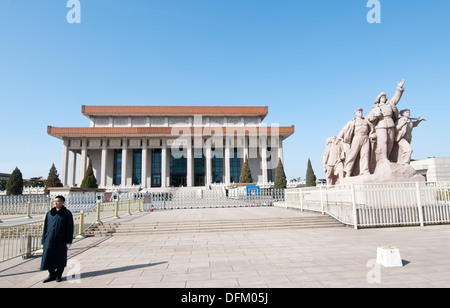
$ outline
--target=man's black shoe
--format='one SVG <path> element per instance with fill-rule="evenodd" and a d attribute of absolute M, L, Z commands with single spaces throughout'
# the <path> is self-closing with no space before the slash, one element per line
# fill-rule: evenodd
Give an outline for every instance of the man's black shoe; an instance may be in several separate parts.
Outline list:
<path fill-rule="evenodd" d="M 44 281 L 43 279 L 43 283 L 45 283 L 56 280 L 56 277 L 52 276 L 48 276 Z"/>
<path fill-rule="evenodd" d="M 62 278 L 60 277 L 56 277 L 56 282 L 61 282 L 62 280 Z"/>

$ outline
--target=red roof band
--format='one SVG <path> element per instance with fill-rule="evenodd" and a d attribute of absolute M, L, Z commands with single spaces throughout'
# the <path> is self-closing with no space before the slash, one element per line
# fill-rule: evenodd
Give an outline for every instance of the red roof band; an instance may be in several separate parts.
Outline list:
<path fill-rule="evenodd" d="M 220 133 L 225 134 L 278 134 L 283 135 L 287 137 L 294 133 L 295 129 L 294 125 L 287 127 L 268 127 L 264 126 L 260 127 L 84 127 L 57 127 L 47 126 L 47 133 L 52 136 L 59 138 L 67 136 L 79 136 L 102 135 L 106 136 L 143 135 L 174 135 L 186 133 L 189 133 L 194 135 L 201 134 L 206 136 Z"/>
<path fill-rule="evenodd" d="M 93 116 L 124 115 L 192 115 L 196 114 L 209 115 L 247 115 L 262 116 L 263 120 L 268 113 L 268 106 L 243 106 L 245 107 L 237 106 L 90 106 L 82 105 L 82 114 L 88 117 Z"/>

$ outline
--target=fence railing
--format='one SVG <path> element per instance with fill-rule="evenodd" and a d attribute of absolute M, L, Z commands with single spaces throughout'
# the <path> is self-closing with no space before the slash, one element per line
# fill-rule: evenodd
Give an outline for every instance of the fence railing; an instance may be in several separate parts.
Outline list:
<path fill-rule="evenodd" d="M 0 215 L 25 215 L 29 216 L 32 214 L 44 214 L 53 207 L 53 202 L 52 197 L 45 195 L 18 195 L 16 196 L 0 196 Z M 91 195 L 74 195 L 66 196 L 65 206 L 73 213 L 78 213 L 82 210 L 88 210 L 97 202 L 97 195 L 89 194 Z"/>
<path fill-rule="evenodd" d="M 250 206 L 272 206 L 274 201 L 284 200 L 284 189 L 262 189 L 259 195 L 236 194 L 227 196 L 222 190 L 173 190 L 171 191 L 148 194 L 144 196 L 144 206 L 145 210 L 159 210 L 176 209 L 199 208 L 241 207 Z"/>
<path fill-rule="evenodd" d="M 0 228 L 0 262 L 16 257 L 21 256 L 27 257 L 31 255 L 32 252 L 41 248 L 41 240 L 43 228 L 43 221 L 13 226 L 4 228 Z"/>
<path fill-rule="evenodd" d="M 25 258 L 29 257 L 32 253 L 42 248 L 41 241 L 44 223 L 43 221 L 29 223 L 4 227 L 0 227 L 0 262 L 21 256 Z M 87 211 L 81 210 L 79 213 L 73 214 L 74 222 L 74 237 L 84 237 L 84 232 L 91 226 L 96 223 L 101 224 L 103 220 L 110 218 L 119 218 L 124 215 L 129 215 L 135 212 L 143 210 L 143 203 L 142 199 L 134 199 L 132 200 L 125 200 L 110 202 L 100 202 L 94 203 Z"/>
<path fill-rule="evenodd" d="M 66 200 L 67 208 L 73 213 L 74 223 L 74 237 L 83 237 L 86 230 L 94 224 L 101 224 L 104 220 L 118 218 L 140 211 L 148 211 L 193 208 L 233 207 L 248 206 L 270 206 L 275 201 L 284 200 L 284 190 L 268 190 L 252 196 L 243 195 L 232 198 L 227 197 L 222 191 L 207 191 L 203 190 L 193 191 L 175 190 L 148 194 L 141 198 L 134 198 L 126 200 L 116 200 L 109 202 L 102 202 L 94 199 L 77 203 Z M 0 262 L 21 256 L 25 258 L 41 248 L 41 240 L 44 221 L 12 226 L 2 227 L 0 222 Z M 35 213 L 45 213 L 52 208 L 50 199 L 37 199 L 17 198 L 15 205 L 22 209 L 13 211 L 13 201 L 2 208 L 8 213 L 26 214 Z M 37 205 L 42 203 L 42 209 Z"/>
<path fill-rule="evenodd" d="M 354 226 L 354 228 L 365 227 L 392 226 L 436 224 L 443 223 L 450 223 L 450 187 L 449 182 L 443 183 L 398 183 L 376 184 L 360 184 L 299 188 L 286 190 L 285 206 L 306 210 L 317 211 L 329 215 L 346 224 Z"/>

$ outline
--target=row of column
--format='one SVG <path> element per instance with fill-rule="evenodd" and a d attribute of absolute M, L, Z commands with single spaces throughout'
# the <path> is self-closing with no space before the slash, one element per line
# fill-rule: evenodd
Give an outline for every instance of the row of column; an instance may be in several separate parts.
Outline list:
<path fill-rule="evenodd" d="M 70 178 L 69 175 L 69 139 L 64 139 L 63 147 L 62 168 L 62 174 L 61 174 L 63 186 L 67 186 L 71 187 L 75 186 L 75 182 L 77 159 L 76 160 L 77 153 L 73 152 L 70 156 Z M 168 154 L 170 150 L 167 145 L 166 139 L 163 139 L 161 147 L 161 187 L 165 187 L 169 186 L 169 170 L 168 166 L 169 162 Z M 100 188 L 107 188 L 107 173 L 108 149 L 106 139 L 102 141 L 100 169 L 100 176 L 97 180 Z M 150 187 L 152 183 L 148 183 L 147 172 L 148 157 L 150 148 L 148 147 L 147 138 L 142 138 L 142 164 L 141 187 Z M 194 150 L 191 142 L 186 149 L 187 169 L 187 187 L 194 186 Z M 80 159 L 78 169 L 78 183 L 80 185 L 88 165 L 88 156 L 87 139 L 82 140 Z M 212 184 L 212 163 L 213 151 L 210 143 L 205 143 L 205 172 L 206 176 L 205 181 L 206 186 Z M 230 167 L 231 149 L 230 142 L 226 140 L 223 153 L 224 163 L 223 167 L 226 186 L 230 184 L 231 166 Z M 127 138 L 124 138 L 122 144 L 122 165 L 121 171 L 122 187 L 126 182 L 128 166 L 127 161 L 128 149 Z M 260 150 L 260 163 L 262 174 L 263 183 L 267 183 L 268 173 L 267 150 Z M 255 153 L 249 153 L 248 143 L 244 142 L 242 157 L 253 157 Z M 282 142 L 280 138 L 276 150 L 277 157 L 283 159 L 283 153 Z M 261 139 L 260 149 L 267 149 L 267 139 Z M 271 168 L 277 167 L 271 164 Z"/>

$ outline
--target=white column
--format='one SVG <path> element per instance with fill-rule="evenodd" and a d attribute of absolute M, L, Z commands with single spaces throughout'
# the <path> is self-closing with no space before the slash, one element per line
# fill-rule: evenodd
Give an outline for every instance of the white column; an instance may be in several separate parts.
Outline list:
<path fill-rule="evenodd" d="M 147 138 L 143 138 L 142 143 L 142 168 L 141 183 L 141 187 L 146 188 L 147 186 L 147 159 L 148 155 L 147 142 Z"/>
<path fill-rule="evenodd" d="M 107 164 L 107 140 L 105 137 L 102 141 L 102 147 L 101 160 L 100 187 L 105 188 L 106 188 L 107 184 L 106 168 Z"/>
<path fill-rule="evenodd" d="M 284 165 L 283 156 L 283 148 L 281 135 L 278 139 L 278 158 L 282 160 L 281 161 Z"/>
<path fill-rule="evenodd" d="M 70 163 L 71 175 L 69 178 L 69 184 L 68 182 L 69 187 L 73 187 L 75 186 L 76 172 L 76 167 L 77 153 L 73 151 L 72 151 L 70 155 Z"/>
<path fill-rule="evenodd" d="M 206 153 L 205 157 L 206 161 L 205 164 L 206 182 L 206 186 L 207 186 L 211 185 L 212 181 L 212 156 L 211 143 L 212 142 L 208 141 L 206 143 Z"/>
<path fill-rule="evenodd" d="M 231 158 L 230 151 L 230 139 L 227 137 L 225 137 L 225 148 L 224 163 L 225 185 L 230 185 L 231 170 L 230 169 L 230 156 Z"/>
<path fill-rule="evenodd" d="M 64 138 L 63 145 L 63 149 L 62 168 L 62 182 L 63 186 L 67 186 L 68 172 L 68 159 L 69 153 L 68 146 L 69 140 L 65 139 Z"/>
<path fill-rule="evenodd" d="M 260 140 L 260 148 L 261 160 L 262 180 L 262 184 L 266 184 L 267 182 L 268 177 L 267 170 L 267 138 L 265 137 L 261 137 Z"/>
<path fill-rule="evenodd" d="M 244 162 L 246 158 L 248 162 L 249 158 L 249 150 L 247 141 L 247 137 L 245 135 L 243 138 L 243 160 Z"/>
<path fill-rule="evenodd" d="M 121 180 L 121 186 L 123 187 L 127 187 L 127 155 L 128 149 L 127 144 L 127 140 L 125 137 L 122 142 L 122 161 Z"/>
<path fill-rule="evenodd" d="M 161 187 L 167 187 L 167 179 L 166 181 L 167 173 L 167 141 L 164 137 L 162 140 L 161 160 Z"/>
<path fill-rule="evenodd" d="M 193 153 L 192 142 L 190 141 L 188 141 L 187 147 L 186 151 L 187 151 L 186 157 L 187 169 L 187 187 L 191 187 L 194 186 L 194 164 Z"/>
<path fill-rule="evenodd" d="M 80 186 L 82 181 L 84 178 L 87 167 L 86 160 L 87 162 L 87 140 L 88 139 L 84 138 L 82 140 L 82 147 L 80 161 L 79 167 L 79 171 L 78 186 Z"/>

